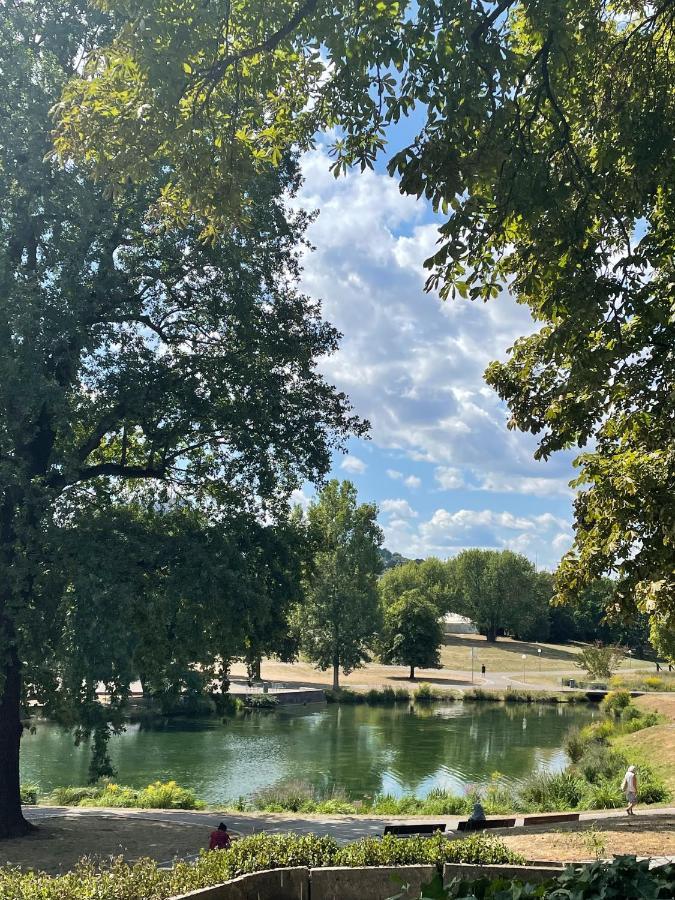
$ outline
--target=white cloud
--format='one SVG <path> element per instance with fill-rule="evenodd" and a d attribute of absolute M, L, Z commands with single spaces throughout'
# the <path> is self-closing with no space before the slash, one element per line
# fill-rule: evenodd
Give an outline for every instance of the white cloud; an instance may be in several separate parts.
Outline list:
<path fill-rule="evenodd" d="M 467 548 L 478 547 L 501 550 L 508 549 L 524 554 L 541 566 L 554 567 L 562 554 L 571 545 L 572 533 L 570 524 L 565 520 L 548 513 L 540 515 L 518 515 L 506 510 L 498 511 L 487 509 L 476 510 L 462 509 L 453 511 L 438 507 L 429 518 L 414 522 L 399 516 L 384 523 L 386 547 L 410 557 L 438 556 L 445 559 Z"/>
<path fill-rule="evenodd" d="M 408 487 L 412 489 L 416 489 L 420 487 L 422 483 L 421 479 L 418 476 L 410 475 L 404 479 L 404 484 Z"/>
<path fill-rule="evenodd" d="M 492 359 L 503 359 L 516 337 L 534 330 L 529 311 L 506 294 L 487 304 L 459 300 L 443 302 L 435 294 L 425 295 L 423 261 L 434 249 L 438 233 L 424 202 L 400 194 L 394 180 L 376 172 L 352 173 L 337 180 L 330 174 L 328 157 L 322 149 L 306 154 L 302 165 L 306 180 L 299 199 L 305 207 L 321 209 L 308 234 L 317 251 L 305 255 L 303 285 L 309 294 L 323 299 L 325 315 L 344 335 L 339 352 L 321 363 L 327 378 L 350 396 L 357 412 L 371 421 L 374 444 L 446 470 L 445 483 L 459 486 L 460 480 L 487 491 L 528 494 L 541 497 L 567 497 L 571 453 L 560 453 L 546 463 L 533 461 L 534 438 L 506 428 L 508 414 L 504 405 L 483 380 L 484 369 Z M 406 476 L 396 468 L 386 471 L 389 478 L 404 481 Z"/>
<path fill-rule="evenodd" d="M 340 468 L 352 474 L 362 474 L 367 470 L 367 464 L 357 457 L 352 455 L 351 456 L 346 457 L 341 464 Z"/>
<path fill-rule="evenodd" d="M 457 468 L 444 466 L 435 468 L 434 476 L 441 489 L 446 490 L 454 490 L 465 486 L 464 480 L 461 473 Z"/>
<path fill-rule="evenodd" d="M 416 518 L 418 514 L 405 499 L 385 499 L 378 504 L 383 513 L 390 515 L 395 516 L 399 519 Z"/>
<path fill-rule="evenodd" d="M 291 505 L 299 505 L 305 513 L 308 508 L 312 498 L 301 489 L 296 489 L 291 492 L 290 501 Z"/>

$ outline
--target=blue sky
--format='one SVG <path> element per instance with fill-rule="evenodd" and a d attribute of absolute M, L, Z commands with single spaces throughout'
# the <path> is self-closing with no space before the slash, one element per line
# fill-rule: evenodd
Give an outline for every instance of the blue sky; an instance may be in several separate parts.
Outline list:
<path fill-rule="evenodd" d="M 323 301 L 324 316 L 344 334 L 339 352 L 321 365 L 328 379 L 351 397 L 356 412 L 371 423 L 371 440 L 351 440 L 348 455 L 334 458 L 333 476 L 353 480 L 362 500 L 377 501 L 387 548 L 412 557 L 435 555 L 446 558 L 466 547 L 508 548 L 525 554 L 541 568 L 553 568 L 571 543 L 571 453 L 559 453 L 547 462 L 533 461 L 534 438 L 507 429 L 508 410 L 481 378 L 491 359 L 503 359 L 515 338 L 534 329 L 529 313 L 506 292 L 488 304 L 457 300 L 444 302 L 423 290 L 425 275 L 422 264 L 435 245 L 437 221 L 427 203 L 399 195 L 397 185 L 380 167 L 374 172 L 355 172 L 336 180 L 329 172 L 330 159 L 322 146 L 303 159 L 305 181 L 299 201 L 306 208 L 321 210 L 308 235 L 315 248 L 304 260 L 303 290 Z M 295 498 L 305 503 L 313 491 L 307 485 Z"/>

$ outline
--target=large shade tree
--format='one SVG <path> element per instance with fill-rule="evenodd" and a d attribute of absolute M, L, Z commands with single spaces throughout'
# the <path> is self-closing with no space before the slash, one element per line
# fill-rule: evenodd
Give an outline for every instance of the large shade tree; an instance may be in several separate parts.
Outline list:
<path fill-rule="evenodd" d="M 335 350 L 338 334 L 321 319 L 318 304 L 297 292 L 298 258 L 307 216 L 288 210 L 285 200 L 298 185 L 297 167 L 290 156 L 248 183 L 246 218 L 208 244 L 197 239 L 204 225 L 197 217 L 168 226 L 157 219 L 152 204 L 172 173 L 169 157 L 146 169 L 147 179 L 118 195 L 87 177 L 86 165 L 60 168 L 48 159 L 52 138 L 50 110 L 68 79 L 78 73 L 82 55 L 110 33 L 111 20 L 81 0 L 4 3 L 0 20 L 0 64 L 2 73 L 0 167 L 0 837 L 24 833 L 28 827 L 20 810 L 19 765 L 22 699 L 29 697 L 52 705 L 90 693 L 94 677 L 108 683 L 110 691 L 122 690 L 129 669 L 117 666 L 131 631 L 149 610 L 131 612 L 132 586 L 142 576 L 143 552 L 156 546 L 144 522 L 116 513 L 117 533 L 105 513 L 98 519 L 83 512 L 102 491 L 117 510 L 132 502 L 147 510 L 201 505 L 210 524 L 204 536 L 189 542 L 195 552 L 173 579 L 172 595 L 157 599 L 161 628 L 149 614 L 148 624 L 160 642 L 166 637 L 165 602 L 179 611 L 184 600 L 198 617 L 200 598 L 184 589 L 204 559 L 210 542 L 219 549 L 223 571 L 228 554 L 213 530 L 219 522 L 283 517 L 286 496 L 299 479 L 314 478 L 328 470 L 331 448 L 348 430 L 360 430 L 345 401 L 317 372 L 316 359 Z M 96 552 L 86 567 L 63 577 L 50 565 L 67 530 L 81 524 Z M 96 530 L 108 531 L 119 558 L 104 554 Z M 150 547 L 136 543 L 129 559 L 124 556 L 126 526 Z M 117 566 L 124 575 L 119 597 L 97 579 L 115 579 Z M 216 600 L 218 579 L 202 599 L 202 608 Z M 222 604 L 232 618 L 237 608 L 224 588 Z"/>
<path fill-rule="evenodd" d="M 463 551 L 450 562 L 457 593 L 459 610 L 473 621 L 478 629 L 491 642 L 496 641 L 500 632 L 508 630 L 512 633 L 525 632 L 538 613 L 535 595 L 537 590 L 536 575 L 533 565 L 523 556 L 509 551 L 471 549 Z"/>
<path fill-rule="evenodd" d="M 382 565 L 380 551 L 383 535 L 376 521 L 377 509 L 373 504 L 359 504 L 355 486 L 349 481 L 330 480 L 323 488 L 315 501 L 310 504 L 307 514 L 308 525 L 315 549 L 308 573 L 304 604 L 297 614 L 297 626 L 302 652 L 322 670 L 331 669 L 333 674 L 333 688 L 338 690 L 340 670 L 347 674 L 368 660 L 380 625 L 380 614 L 377 581 Z"/>
<path fill-rule="evenodd" d="M 447 217 L 430 268 L 429 288 L 476 299 L 496 296 L 505 282 L 534 315 L 539 331 L 516 342 L 508 361 L 490 366 L 486 377 L 512 409 L 511 425 L 539 435 L 539 459 L 563 447 L 592 445 L 580 458 L 575 545 L 562 568 L 558 589 L 569 596 L 607 571 L 617 576 L 617 603 L 649 610 L 661 631 L 672 627 L 675 614 L 675 493 L 673 280 L 675 140 L 675 10 L 668 0 L 385 0 L 374 4 L 324 0 L 239 0 L 226 4 L 181 0 L 100 0 L 116 14 L 117 28 L 106 50 L 91 55 L 86 77 L 72 81 L 63 99 L 57 145 L 62 157 L 91 159 L 98 175 L 116 185 L 143 177 L 154 161 L 168 156 L 174 168 L 170 188 L 161 194 L 161 205 L 169 219 L 199 208 L 216 230 L 246 207 L 246 185 L 253 171 L 277 162 L 288 145 L 308 146 L 317 127 L 335 126 L 335 171 L 351 164 L 371 165 L 387 138 L 387 129 L 415 109 L 420 129 L 389 164 L 403 192 L 425 196 Z"/>

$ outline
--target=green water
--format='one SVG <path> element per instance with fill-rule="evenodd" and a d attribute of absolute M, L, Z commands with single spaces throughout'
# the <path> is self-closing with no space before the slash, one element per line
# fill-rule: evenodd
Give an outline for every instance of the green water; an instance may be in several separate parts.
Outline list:
<path fill-rule="evenodd" d="M 573 725 L 584 725 L 597 713 L 587 705 L 514 705 L 459 703 L 419 710 L 357 706 L 311 706 L 237 717 L 224 724 L 219 720 L 166 720 L 129 724 L 125 733 L 111 740 L 111 755 L 121 783 L 139 787 L 157 779 L 173 779 L 213 805 L 287 780 L 300 779 L 328 789 L 335 785 L 344 787 L 355 798 L 381 793 L 425 795 L 436 786 L 461 794 L 468 785 L 486 782 L 497 770 L 505 782 L 516 782 L 539 770 L 557 771 L 567 762 L 561 747 L 565 733 Z M 37 781 L 45 792 L 59 785 L 86 783 L 89 746 L 74 747 L 72 738 L 55 725 L 46 722 L 22 740 L 22 780 Z"/>

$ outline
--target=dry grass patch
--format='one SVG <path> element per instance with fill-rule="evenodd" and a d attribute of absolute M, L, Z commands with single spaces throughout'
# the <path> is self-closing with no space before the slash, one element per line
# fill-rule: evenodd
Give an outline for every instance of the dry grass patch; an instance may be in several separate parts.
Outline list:
<path fill-rule="evenodd" d="M 675 693 L 671 694 L 667 693 L 662 693 L 658 694 L 645 694 L 635 699 L 634 702 L 641 710 L 656 712 L 668 718 L 671 722 L 675 723 Z"/>
<path fill-rule="evenodd" d="M 96 857 L 104 860 L 120 856 L 130 863 L 141 857 L 149 857 L 159 862 L 168 861 L 198 853 L 200 849 L 208 845 L 209 834 L 213 827 L 213 819 L 205 820 L 204 825 L 117 817 L 64 815 L 41 820 L 37 831 L 25 838 L 0 841 L 0 866 L 11 865 L 41 870 L 53 875 L 71 870 L 82 856 Z"/>
<path fill-rule="evenodd" d="M 500 834 L 500 838 L 512 849 L 531 859 L 567 862 L 595 859 L 594 843 L 600 856 L 608 858 L 614 855 L 633 854 L 640 856 L 662 856 L 675 854 L 675 815 L 651 815 L 642 817 L 638 814 L 634 817 L 600 819 L 562 826 L 536 827 L 510 834 Z"/>

